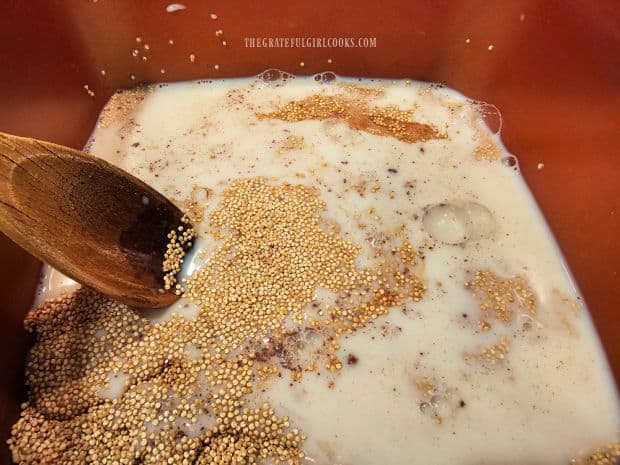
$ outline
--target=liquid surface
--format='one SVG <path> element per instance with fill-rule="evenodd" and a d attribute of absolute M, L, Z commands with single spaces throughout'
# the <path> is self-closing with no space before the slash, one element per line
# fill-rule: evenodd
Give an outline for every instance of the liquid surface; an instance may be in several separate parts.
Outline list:
<path fill-rule="evenodd" d="M 142 314 L 153 325 L 167 324 L 176 312 L 189 322 L 215 309 L 201 307 L 200 270 L 216 264 L 226 238 L 213 233 L 218 219 L 228 228 L 225 205 L 234 212 L 236 199 L 264 195 L 262 210 L 291 195 L 291 208 L 316 200 L 325 204 L 317 218 L 321 243 L 312 254 L 322 256 L 322 249 L 341 250 L 339 261 L 353 245 L 352 270 L 369 270 L 369 281 L 389 265 L 414 292 L 399 290 L 393 300 L 380 300 L 378 316 L 370 312 L 363 324 L 323 339 L 308 328 L 347 305 L 338 289 L 354 284 L 329 281 L 334 273 L 318 274 L 309 299 L 297 314 L 283 318 L 288 332 L 283 343 L 268 332 L 239 350 L 251 351 L 254 362 L 253 387 L 247 398 L 257 405 L 265 403 L 304 434 L 302 462 L 335 465 L 476 463 L 481 464 L 565 464 L 580 453 L 618 440 L 619 415 L 617 395 L 588 314 L 555 243 L 511 156 L 488 126 L 500 130 L 496 113 L 448 89 L 407 81 L 349 80 L 325 75 L 318 79 L 238 80 L 180 83 L 121 93 L 108 104 L 89 143 L 89 150 L 139 177 L 187 210 L 198 233 L 198 244 L 183 265 L 189 293 L 170 309 Z M 101 398 L 118 398 L 131 389 L 132 377 L 122 372 L 109 372 L 107 386 L 98 391 Z M 71 288 L 70 282 L 48 269 L 39 298 L 44 299 Z M 177 428 L 191 438 L 214 426 L 214 417 L 205 414 Z M 186 358 L 199 361 L 206 353 L 193 342 L 185 348 Z M 297 239 L 294 220 L 281 237 L 276 230 L 270 237 Z M 237 228 L 252 227 L 251 222 L 231 214 Z M 317 343 L 335 342 L 328 352 L 316 349 Z M 313 223 L 315 207 L 298 224 Z M 299 191 L 295 186 L 306 186 L 313 191 Z M 230 255 L 245 244 L 239 241 Z"/>

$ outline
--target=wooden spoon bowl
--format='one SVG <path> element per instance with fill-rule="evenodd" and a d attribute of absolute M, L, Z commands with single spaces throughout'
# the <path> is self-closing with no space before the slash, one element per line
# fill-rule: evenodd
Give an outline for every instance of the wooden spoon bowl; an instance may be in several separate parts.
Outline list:
<path fill-rule="evenodd" d="M 46 142 L 0 133 L 0 230 L 29 252 L 73 279 L 119 301 L 135 307 L 158 308 L 170 305 L 179 298 L 172 292 L 163 290 L 163 277 L 162 264 L 168 240 L 167 234 L 182 224 L 182 212 L 162 195 L 135 177 L 100 159 L 77 150 Z"/>

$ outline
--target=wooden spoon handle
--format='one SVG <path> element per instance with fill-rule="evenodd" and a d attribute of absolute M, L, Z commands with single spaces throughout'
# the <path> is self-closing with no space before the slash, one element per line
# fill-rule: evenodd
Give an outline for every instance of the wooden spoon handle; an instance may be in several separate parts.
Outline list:
<path fill-rule="evenodd" d="M 27 201 L 31 198 L 40 202 L 36 210 L 51 215 L 55 214 L 53 208 L 58 206 L 51 197 L 53 191 L 59 189 L 55 186 L 48 196 L 35 194 L 49 188 L 51 183 L 57 185 L 66 182 L 61 173 L 46 161 L 48 157 L 37 157 L 38 154 L 45 153 L 61 161 L 62 159 L 52 147 L 55 144 L 44 145 L 33 139 L 23 138 L 0 133 L 0 213 L 0 229 L 15 241 L 35 255 L 31 244 L 35 238 L 26 233 L 26 229 L 32 232 L 35 222 L 37 228 L 46 226 L 38 217 L 34 216 Z M 28 189 L 20 189 L 16 193 L 14 184 L 16 177 L 22 183 L 28 186 Z M 41 206 L 49 207 L 53 209 L 48 211 Z M 62 221 L 62 217 L 58 217 L 58 221 Z"/>

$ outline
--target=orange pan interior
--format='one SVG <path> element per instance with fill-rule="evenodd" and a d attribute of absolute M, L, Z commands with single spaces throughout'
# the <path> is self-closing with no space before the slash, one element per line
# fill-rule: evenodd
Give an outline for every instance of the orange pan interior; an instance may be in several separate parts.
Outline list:
<path fill-rule="evenodd" d="M 510 151 L 519 157 L 521 169 L 564 253 L 590 309 L 616 379 L 620 381 L 620 160 L 620 14 L 615 1 L 506 0 L 501 2 L 432 0 L 418 1 L 315 1 L 268 0 L 261 2 L 182 0 L 187 9 L 173 13 L 165 12 L 171 1 L 149 0 L 5 0 L 0 6 L 0 131 L 44 139 L 79 148 L 86 142 L 102 106 L 116 88 L 132 87 L 136 83 L 255 75 L 268 68 L 277 68 L 296 74 L 312 74 L 327 70 L 349 76 L 408 78 L 443 83 L 472 98 L 497 105 L 503 116 L 502 139 Z M 4 443 L 26 393 L 23 381 L 24 355 L 31 341 L 21 323 L 31 303 L 41 264 L 0 235 L 0 370 L 0 440 Z M 376 37 L 377 48 L 245 48 L 245 37 Z M 150 45 L 149 60 L 133 57 L 137 36 Z M 5 445 L 0 446 L 0 463 L 11 463 Z M 83 86 L 95 93 L 91 97 Z"/>

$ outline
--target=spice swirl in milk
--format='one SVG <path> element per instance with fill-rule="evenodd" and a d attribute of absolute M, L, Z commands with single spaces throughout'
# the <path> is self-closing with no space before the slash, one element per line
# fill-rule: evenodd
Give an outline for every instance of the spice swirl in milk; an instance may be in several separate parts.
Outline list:
<path fill-rule="evenodd" d="M 256 79 L 204 81 L 152 86 L 117 93 L 106 106 L 87 148 L 142 179 L 175 201 L 185 211 L 194 228 L 173 232 L 165 266 L 167 282 L 183 296 L 173 307 L 160 311 L 137 311 L 75 286 L 51 269 L 46 270 L 38 308 L 29 314 L 25 325 L 38 336 L 26 367 L 30 394 L 9 442 L 16 463 L 109 464 L 202 464 L 299 463 L 333 465 L 618 463 L 619 400 L 592 324 L 555 243 L 512 158 L 485 123 L 485 107 L 445 88 L 416 82 L 319 77 L 279 79 L 273 70 Z M 184 257 L 182 245 L 194 240 L 192 252 Z"/>

